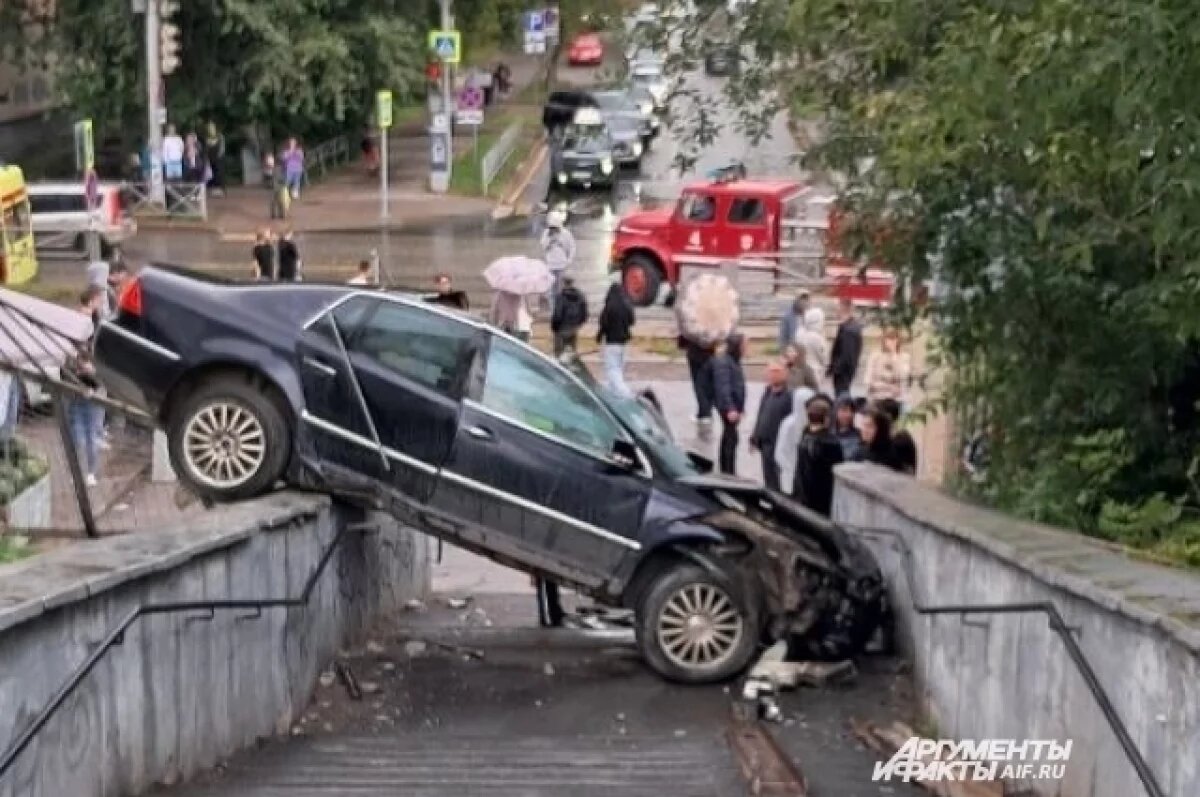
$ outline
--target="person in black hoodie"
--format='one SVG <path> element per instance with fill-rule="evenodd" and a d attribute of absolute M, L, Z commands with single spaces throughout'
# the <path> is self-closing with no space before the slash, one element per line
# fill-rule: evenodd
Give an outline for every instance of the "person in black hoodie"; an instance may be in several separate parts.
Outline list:
<path fill-rule="evenodd" d="M 893 444 L 891 418 L 878 407 L 873 405 L 865 408 L 862 423 L 861 436 L 862 442 L 855 456 L 854 461 L 873 463 L 891 469 L 896 469 L 895 456 Z"/>
<path fill-rule="evenodd" d="M 844 461 L 841 444 L 831 429 L 832 403 L 826 395 L 817 395 L 807 402 L 806 411 L 808 423 L 801 437 L 792 495 L 809 509 L 827 517 L 831 514 L 834 485 L 834 467 Z"/>
<path fill-rule="evenodd" d="M 831 351 L 827 374 L 833 380 L 835 399 L 848 395 L 856 374 L 861 356 L 863 343 L 862 326 L 855 314 L 852 300 L 842 299 L 839 304 L 840 320 Z"/>
<path fill-rule="evenodd" d="M 735 473 L 738 438 L 738 425 L 745 408 L 745 379 L 740 362 L 742 354 L 742 335 L 732 335 L 716 347 L 716 352 L 707 366 L 712 388 L 714 403 L 722 422 L 722 434 L 720 439 L 718 460 L 720 472 L 731 475 Z"/>
<path fill-rule="evenodd" d="M 901 410 L 899 402 L 893 399 L 881 399 L 877 404 L 879 409 L 888 416 L 891 422 L 891 439 L 893 458 L 893 467 L 898 471 L 912 475 L 917 474 L 918 460 L 917 448 L 913 438 L 909 432 L 898 427 Z"/>
<path fill-rule="evenodd" d="M 770 363 L 767 370 L 767 385 L 763 393 L 750 442 L 751 449 L 760 451 L 764 484 L 770 489 L 777 491 L 781 489 L 779 468 L 775 460 L 775 449 L 782 423 L 792 413 L 792 393 L 788 385 L 788 370 L 783 360 L 777 360 Z"/>
<path fill-rule="evenodd" d="M 598 321 L 597 343 L 602 344 L 602 354 L 606 381 L 609 388 L 619 395 L 631 398 L 632 392 L 624 380 L 625 347 L 631 337 L 631 329 L 636 320 L 633 308 L 628 300 L 620 283 L 620 272 L 614 272 L 616 280 L 609 288 L 605 298 L 605 302 Z"/>
<path fill-rule="evenodd" d="M 561 356 L 566 349 L 576 349 L 578 331 L 587 322 L 589 315 L 586 299 L 570 277 L 563 277 L 561 290 L 554 303 L 550 324 L 553 335 L 553 348 L 555 357 Z"/>

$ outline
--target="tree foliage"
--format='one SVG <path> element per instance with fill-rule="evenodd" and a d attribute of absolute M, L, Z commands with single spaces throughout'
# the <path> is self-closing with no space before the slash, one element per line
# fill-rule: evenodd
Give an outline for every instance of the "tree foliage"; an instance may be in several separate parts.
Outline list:
<path fill-rule="evenodd" d="M 389 87 L 401 101 L 424 86 L 425 34 L 432 4 L 387 0 L 216 0 L 206 3 L 182 3 L 174 23 L 180 27 L 181 67 L 165 81 L 170 117 L 191 123 L 211 119 L 230 129 L 254 123 L 283 132 L 318 133 L 361 123 L 369 116 L 375 90 Z M 69 105 L 79 114 L 91 116 L 107 130 L 120 131 L 144 127 L 144 21 L 132 13 L 130 0 L 59 0 L 53 18 L 38 18 L 31 10 L 49 6 L 39 0 L 10 0 L 0 5 L 0 28 L 32 31 L 23 40 L 26 51 L 8 54 L 20 58 L 53 56 L 58 87 Z"/>
<path fill-rule="evenodd" d="M 926 314 L 939 329 L 940 357 L 957 374 L 946 403 L 985 402 L 995 430 L 989 496 L 1023 514 L 1150 546 L 1161 545 L 1200 564 L 1200 549 L 1193 523 L 1198 495 L 1196 402 L 1200 392 L 1200 161 L 1195 150 L 1200 120 L 1193 97 L 1200 73 L 1200 21 L 1190 0 L 1133 0 L 1105 6 L 1079 0 L 848 2 L 843 0 L 760 0 L 742 5 L 733 25 L 709 9 L 694 21 L 680 65 L 693 63 L 712 37 L 734 38 L 753 58 L 725 91 L 742 109 L 741 122 L 753 128 L 780 106 L 817 116 L 824 135 L 806 155 L 808 165 L 839 177 L 843 200 L 859 221 L 861 254 L 885 259 L 906 285 L 933 281 L 936 301 L 917 307 L 898 296 L 897 310 L 909 320 Z"/>

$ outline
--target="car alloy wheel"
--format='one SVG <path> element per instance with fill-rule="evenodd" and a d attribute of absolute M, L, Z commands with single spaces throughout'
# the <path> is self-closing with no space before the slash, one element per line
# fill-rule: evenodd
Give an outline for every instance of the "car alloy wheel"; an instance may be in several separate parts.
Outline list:
<path fill-rule="evenodd" d="M 673 664 L 686 669 L 703 668 L 718 669 L 738 650 L 742 635 L 746 633 L 744 620 L 736 605 L 724 589 L 712 583 L 689 583 L 678 588 L 666 601 L 659 615 L 656 632 L 662 651 Z"/>
<path fill-rule="evenodd" d="M 264 428 L 259 418 L 247 408 L 228 401 L 217 401 L 201 407 L 188 421 L 183 434 L 183 452 L 190 470 L 194 477 L 211 488 L 227 489 L 239 486 L 252 479 L 262 466 L 265 459 L 266 443 Z"/>

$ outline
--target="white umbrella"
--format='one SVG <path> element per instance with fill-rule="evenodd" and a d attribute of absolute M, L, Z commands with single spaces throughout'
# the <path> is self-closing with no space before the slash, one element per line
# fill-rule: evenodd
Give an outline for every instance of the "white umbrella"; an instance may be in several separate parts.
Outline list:
<path fill-rule="evenodd" d="M 68 356 L 73 355 L 79 346 L 89 340 L 93 332 L 92 320 L 78 311 L 7 289 L 0 288 L 0 364 L 36 372 L 52 367 L 61 367 Z"/>
<path fill-rule="evenodd" d="M 523 296 L 544 294 L 553 287 L 554 277 L 544 261 L 524 256 L 506 256 L 493 261 L 483 272 L 483 276 L 490 287 L 494 290 Z"/>
<path fill-rule="evenodd" d="M 681 335 L 702 344 L 708 345 L 724 339 L 736 329 L 740 315 L 738 292 L 725 276 L 715 274 L 702 274 L 689 280 L 679 288 L 675 305 Z"/>

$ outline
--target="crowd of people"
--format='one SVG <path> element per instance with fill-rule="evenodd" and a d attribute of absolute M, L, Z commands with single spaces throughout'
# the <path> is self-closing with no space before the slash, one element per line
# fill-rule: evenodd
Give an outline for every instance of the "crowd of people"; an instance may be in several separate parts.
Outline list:
<path fill-rule="evenodd" d="M 827 516 L 831 512 L 835 465 L 849 461 L 866 461 L 915 476 L 918 454 L 912 436 L 899 426 L 911 378 L 910 359 L 903 350 L 898 329 L 884 329 L 880 349 L 869 355 L 864 376 L 865 396 L 852 397 L 863 353 L 863 327 L 850 300 L 840 301 L 838 325 L 831 346 L 826 339 L 824 312 L 813 305 L 810 294 L 803 290 L 780 320 L 779 330 L 780 356 L 766 365 L 766 384 L 749 437 L 749 447 L 760 456 L 764 483 L 771 489 L 786 492 L 814 511 Z M 721 424 L 716 467 L 724 474 L 735 474 L 741 428 L 747 412 L 746 382 L 741 362 L 744 342 L 740 335 L 733 335 L 710 347 L 682 337 L 679 344 L 685 351 L 697 406 L 696 424 L 703 438 L 711 432 L 714 411 Z"/>
<path fill-rule="evenodd" d="M 203 134 L 193 131 L 181 132 L 176 125 L 168 125 L 161 143 L 161 151 L 152 154 L 148 145 L 143 145 L 142 150 L 132 156 L 131 166 L 135 168 L 140 179 L 148 183 L 153 181 L 153 171 L 156 153 L 164 181 L 178 183 L 204 183 L 213 194 L 222 195 L 225 188 L 224 162 L 226 155 L 226 140 L 213 122 L 204 124 Z"/>

